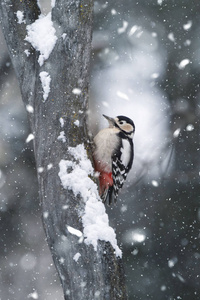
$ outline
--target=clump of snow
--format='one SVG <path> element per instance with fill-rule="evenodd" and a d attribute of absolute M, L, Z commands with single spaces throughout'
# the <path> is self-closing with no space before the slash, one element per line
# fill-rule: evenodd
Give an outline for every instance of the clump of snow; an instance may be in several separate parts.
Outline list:
<path fill-rule="evenodd" d="M 62 117 L 59 119 L 61 127 L 63 128 L 64 126 L 64 119 Z"/>
<path fill-rule="evenodd" d="M 121 34 L 125 32 L 128 26 L 128 22 L 124 20 L 123 19 L 123 24 L 121 28 L 118 28 L 117 32 L 118 30 L 118 34 Z"/>
<path fill-rule="evenodd" d="M 64 131 L 61 131 L 60 134 L 57 139 L 63 142 L 64 144 L 66 141 L 66 139 Z"/>
<path fill-rule="evenodd" d="M 30 56 L 30 52 L 27 48 L 25 51 L 24 49 L 24 52 L 28 58 Z"/>
<path fill-rule="evenodd" d="M 32 133 L 27 136 L 29 137 L 27 137 L 25 142 L 28 143 L 35 138 L 33 134 Z"/>
<path fill-rule="evenodd" d="M 75 254 L 73 258 L 77 263 L 78 260 L 81 256 L 81 254 L 79 252 Z"/>
<path fill-rule="evenodd" d="M 187 65 L 191 62 L 190 61 L 189 59 L 184 59 L 178 64 L 178 68 L 181 70 L 183 70 L 186 66 Z"/>
<path fill-rule="evenodd" d="M 18 22 L 16 23 L 23 24 L 21 23 L 26 23 L 26 21 L 24 19 L 24 13 L 23 12 L 18 10 L 16 14 L 17 16 Z"/>
<path fill-rule="evenodd" d="M 65 260 L 62 256 L 59 260 L 59 261 L 62 265 L 65 261 Z"/>
<path fill-rule="evenodd" d="M 57 39 L 56 34 L 55 36 L 56 31 L 51 20 L 51 13 L 50 13 L 45 16 L 44 15 L 40 15 L 39 19 L 38 19 L 33 23 L 32 24 L 27 26 L 27 35 L 25 39 L 27 41 L 32 44 L 32 45 L 36 50 L 40 52 L 38 62 L 41 67 L 46 59 L 47 60 L 53 49 L 56 43 Z"/>
<path fill-rule="evenodd" d="M 74 126 L 75 124 L 78 128 L 80 124 L 79 120 L 77 120 L 74 122 Z"/>
<path fill-rule="evenodd" d="M 163 0 L 157 0 L 158 5 L 162 5 Z"/>
<path fill-rule="evenodd" d="M 37 173 L 41 173 L 45 170 L 44 169 L 43 167 L 38 167 L 37 171 L 39 172 Z"/>
<path fill-rule="evenodd" d="M 72 91 L 73 94 L 77 95 L 81 94 L 81 90 L 78 88 L 74 88 Z"/>
<path fill-rule="evenodd" d="M 81 231 L 70 226 L 67 226 L 67 230 L 72 234 L 77 236 L 78 237 L 82 237 L 82 232 Z"/>
<path fill-rule="evenodd" d="M 34 111 L 33 105 L 32 107 L 30 104 L 28 104 L 26 105 L 26 109 L 29 113 L 33 113 Z"/>
<path fill-rule="evenodd" d="M 41 73 L 39 74 L 42 85 L 43 91 L 43 98 L 45 102 L 48 97 L 50 90 L 50 86 L 51 78 L 48 72 L 44 71 L 41 71 L 43 72 L 39 72 Z"/>
<path fill-rule="evenodd" d="M 83 225 L 83 234 L 85 238 L 85 244 L 92 244 L 95 250 L 97 250 L 97 246 L 98 240 L 109 241 L 115 250 L 116 255 L 121 257 L 122 253 L 118 246 L 117 247 L 116 235 L 113 229 L 109 225 L 108 215 L 106 213 L 104 204 L 100 200 L 96 184 L 89 177 L 89 175 L 94 176 L 94 171 L 91 163 L 88 157 L 83 144 L 79 144 L 78 146 L 74 147 L 69 147 L 68 151 L 76 160 L 76 162 L 69 160 L 61 160 L 59 164 L 60 170 L 58 174 L 60 178 L 62 184 L 65 189 L 72 190 L 75 195 L 81 195 L 85 202 L 85 210 L 82 217 Z"/>
<path fill-rule="evenodd" d="M 184 31 L 185 30 L 189 30 L 192 26 L 192 21 L 190 20 L 185 24 L 183 26 Z"/>
<path fill-rule="evenodd" d="M 47 170 L 48 170 L 52 169 L 53 165 L 54 164 L 50 163 L 47 165 Z"/>
<path fill-rule="evenodd" d="M 62 208 L 64 210 L 68 209 L 70 207 L 67 205 L 63 205 Z"/>
<path fill-rule="evenodd" d="M 66 38 L 67 34 L 65 33 L 63 33 L 62 36 L 63 40 Z"/>

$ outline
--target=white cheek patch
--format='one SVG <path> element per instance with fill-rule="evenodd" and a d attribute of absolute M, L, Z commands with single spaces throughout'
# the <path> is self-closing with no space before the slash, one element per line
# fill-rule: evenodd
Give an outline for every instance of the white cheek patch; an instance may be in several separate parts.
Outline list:
<path fill-rule="evenodd" d="M 127 132 L 131 132 L 133 130 L 133 126 L 129 124 L 125 123 L 127 124 L 125 124 L 121 126 L 122 130 L 123 130 Z"/>
<path fill-rule="evenodd" d="M 120 150 L 121 152 L 121 161 L 124 166 L 127 167 L 128 164 L 130 160 L 131 149 L 129 141 L 125 139 L 122 139 L 122 146 Z"/>

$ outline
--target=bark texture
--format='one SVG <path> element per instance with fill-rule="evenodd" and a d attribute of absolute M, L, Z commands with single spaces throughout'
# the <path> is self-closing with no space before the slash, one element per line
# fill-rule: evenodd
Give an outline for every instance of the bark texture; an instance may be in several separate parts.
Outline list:
<path fill-rule="evenodd" d="M 49 59 L 40 67 L 37 61 L 39 54 L 25 39 L 27 33 L 26 26 L 34 22 L 41 14 L 36 0 L 0 0 L 0 10 L 1 24 L 10 54 L 20 85 L 23 100 L 25 105 L 29 104 L 34 108 L 34 112 L 28 115 L 34 137 L 34 149 L 37 168 L 39 185 L 43 216 L 43 223 L 51 253 L 62 283 L 65 299 L 75 300 L 82 299 L 92 300 L 97 299 L 107 300 L 127 299 L 122 261 L 115 256 L 112 246 L 108 243 L 100 241 L 98 245 L 98 250 L 94 251 L 93 246 L 88 246 L 84 243 L 78 243 L 78 238 L 67 231 L 66 224 L 82 231 L 82 224 L 79 212 L 84 209 L 84 203 L 81 197 L 75 197 L 72 191 L 63 188 L 58 175 L 59 169 L 58 165 L 61 159 L 73 159 L 67 152 L 67 148 L 76 146 L 83 142 L 91 159 L 91 153 L 86 124 L 86 113 L 88 101 L 89 69 L 92 30 L 93 0 L 76 0 L 71 1 L 63 0 L 56 0 L 55 6 L 52 10 L 52 18 L 58 39 Z M 43 102 L 43 90 L 39 76 L 42 71 L 48 72 L 51 77 L 51 89 L 47 100 Z M 26 24 L 17 23 L 16 11 L 23 11 Z M 63 143 L 57 139 L 61 130 L 65 131 L 66 143 Z M 76 263 L 73 258 L 77 251 L 82 255 Z M 62 130 L 59 122 L 61 116 L 66 123 Z M 72 92 L 74 88 L 79 88 L 82 92 L 78 95 Z M 75 120 L 79 120 L 79 128 L 73 124 Z M 26 57 L 25 50 L 29 50 L 30 56 Z M 68 209 L 62 209 L 67 203 Z M 52 163 L 52 168 L 47 167 Z M 61 37 L 65 33 L 65 38 Z"/>

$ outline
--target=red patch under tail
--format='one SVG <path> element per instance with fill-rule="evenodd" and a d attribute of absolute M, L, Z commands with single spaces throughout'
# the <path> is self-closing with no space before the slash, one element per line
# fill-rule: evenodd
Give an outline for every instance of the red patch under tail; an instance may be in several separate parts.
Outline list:
<path fill-rule="evenodd" d="M 113 185 L 113 183 L 112 172 L 104 172 L 103 169 L 104 169 L 100 163 L 95 161 L 94 160 L 95 167 L 95 171 L 99 173 L 99 192 L 100 196 L 103 196 L 105 193 L 109 188 L 109 187 Z"/>

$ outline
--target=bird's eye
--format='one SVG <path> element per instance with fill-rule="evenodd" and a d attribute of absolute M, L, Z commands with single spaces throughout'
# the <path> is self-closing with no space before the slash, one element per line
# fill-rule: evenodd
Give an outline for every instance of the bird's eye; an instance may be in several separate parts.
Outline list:
<path fill-rule="evenodd" d="M 120 121 L 119 124 L 122 125 L 124 124 L 124 121 Z"/>

